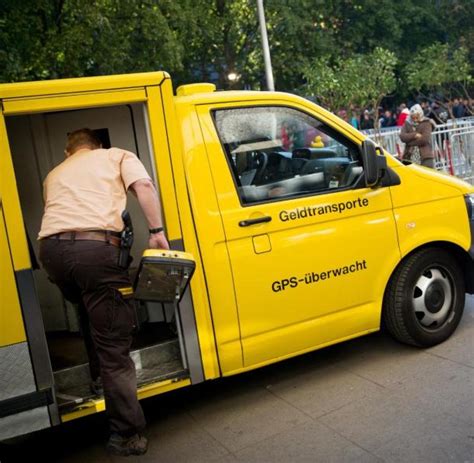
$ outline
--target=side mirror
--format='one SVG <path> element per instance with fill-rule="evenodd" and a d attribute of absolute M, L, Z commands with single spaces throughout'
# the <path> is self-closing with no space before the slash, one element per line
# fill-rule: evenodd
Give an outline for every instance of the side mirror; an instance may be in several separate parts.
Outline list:
<path fill-rule="evenodd" d="M 378 185 L 383 175 L 387 168 L 387 162 L 385 156 L 382 154 L 378 156 L 377 151 L 383 152 L 373 141 L 366 139 L 362 144 L 361 152 L 364 171 L 365 184 L 368 187 L 374 188 Z"/>

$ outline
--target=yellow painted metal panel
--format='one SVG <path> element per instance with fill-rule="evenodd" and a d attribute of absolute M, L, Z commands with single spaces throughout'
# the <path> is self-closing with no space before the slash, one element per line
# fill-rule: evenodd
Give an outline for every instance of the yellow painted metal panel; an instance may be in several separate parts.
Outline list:
<path fill-rule="evenodd" d="M 26 236 L 17 189 L 16 181 L 10 151 L 4 117 L 0 115 L 0 196 L 2 200 L 4 213 L 6 221 L 14 267 L 15 271 L 31 268 Z"/>
<path fill-rule="evenodd" d="M 167 138 L 167 128 L 164 114 L 162 97 L 160 87 L 147 87 L 148 105 L 147 104 L 150 125 L 155 163 L 157 171 L 161 202 L 166 225 L 167 236 L 169 240 L 181 239 L 181 234 L 178 210 L 175 192 L 173 174 L 171 164 L 168 139 Z"/>
<path fill-rule="evenodd" d="M 269 360 L 264 361 L 260 363 L 250 366 L 231 371 L 226 371 L 222 376 L 231 376 L 253 370 L 259 368 L 267 366 L 290 358 L 310 352 L 315 350 L 314 347 L 311 347 L 306 349 L 279 357 L 275 357 Z M 378 331 L 378 327 L 377 329 L 367 330 L 360 332 L 354 333 L 348 336 L 335 339 L 332 339 L 331 341 L 318 345 L 317 350 L 333 345 L 340 343 Z"/>
<path fill-rule="evenodd" d="M 267 234 L 263 234 L 261 235 L 253 236 L 252 241 L 253 239 L 253 242 L 254 252 L 258 254 L 260 253 L 269 252 L 271 251 L 271 244 L 269 236 Z"/>
<path fill-rule="evenodd" d="M 209 83 L 197 83 L 193 84 L 188 84 L 178 87 L 176 92 L 177 96 L 187 96 L 195 94 L 203 93 L 212 92 L 216 91 L 216 85 Z"/>
<path fill-rule="evenodd" d="M 0 347 L 16 343 L 25 342 L 26 338 L 22 316 L 12 264 L 10 252 L 5 226 L 3 219 L 2 208 L 0 203 Z"/>
<path fill-rule="evenodd" d="M 151 384 L 138 388 L 138 397 L 140 400 L 160 394 L 185 387 L 191 385 L 190 379 L 179 380 L 181 381 L 168 380 Z M 105 402 L 102 398 L 101 400 L 92 400 L 85 403 L 74 410 L 61 415 L 61 421 L 64 422 L 71 421 L 78 418 L 100 412 L 105 411 Z"/>
<path fill-rule="evenodd" d="M 400 243 L 400 247 L 403 257 L 417 248 L 431 242 L 443 241 L 455 244 L 468 251 L 471 244 L 470 232 L 465 203 L 461 195 L 457 197 L 441 200 L 431 203 L 415 204 L 401 208 L 395 208 L 395 215 Z"/>
<path fill-rule="evenodd" d="M 4 114 L 9 115 L 28 114 L 32 113 L 75 109 L 87 107 L 111 106 L 111 105 L 141 102 L 146 101 L 146 94 L 143 88 L 142 89 L 127 90 L 87 93 L 74 94 L 74 93 L 61 96 L 38 98 L 22 98 L 6 100 L 3 101 L 4 110 Z"/>
<path fill-rule="evenodd" d="M 352 333 L 377 328 L 379 323 L 381 304 L 386 282 L 400 258 L 388 190 L 365 190 L 344 192 L 296 201 L 291 209 L 322 208 L 331 205 L 367 200 L 368 206 L 363 213 L 348 212 L 344 218 L 318 220 L 313 218 L 301 219 L 299 224 L 282 223 L 278 218 L 287 207 L 283 204 L 254 208 L 263 214 L 274 217 L 273 223 L 262 225 L 261 230 L 248 230 L 246 236 L 238 229 L 233 230 L 234 224 L 251 217 L 252 212 L 230 213 L 224 217 L 237 297 L 245 366 L 329 342 L 333 339 L 348 336 Z M 271 237 L 273 251 L 255 255 L 251 240 L 252 234 L 264 231 Z"/>
<path fill-rule="evenodd" d="M 240 334 L 231 269 L 219 207 L 213 185 L 213 180 L 198 118 L 194 106 L 177 105 L 178 115 L 181 125 L 183 153 L 183 164 L 186 177 L 180 170 L 176 170 L 176 179 L 180 201 L 180 207 L 188 211 L 188 203 L 192 209 L 192 215 L 188 212 L 182 214 L 184 236 L 186 247 L 191 246 L 196 249 L 201 259 L 191 283 L 194 304 L 198 303 L 196 310 L 203 361 L 206 366 L 211 364 L 213 369 L 206 370 L 206 378 L 213 377 L 208 375 L 210 370 L 215 375 L 218 371 L 215 361 L 217 343 L 219 364 L 222 371 L 241 368 L 243 363 L 240 341 Z M 209 311 L 210 307 L 212 312 L 212 320 Z"/>
<path fill-rule="evenodd" d="M 193 255 L 196 262 L 196 270 L 191 281 L 191 285 L 196 323 L 198 328 L 198 336 L 205 379 L 217 378 L 220 374 L 215 343 L 214 331 L 209 306 L 200 249 L 197 242 L 193 218 L 189 205 L 188 186 L 186 182 L 185 168 L 184 164 L 192 153 L 187 150 L 202 144 L 199 132 L 195 132 L 190 125 L 188 113 L 176 115 L 175 100 L 172 93 L 171 80 L 165 80 L 161 86 L 163 103 L 166 109 L 165 116 L 168 139 L 168 146 L 171 153 L 172 166 L 177 200 L 179 206 L 180 222 L 185 250 Z M 195 114 L 193 107 L 190 114 Z M 179 117 L 180 124 L 177 123 Z"/>
<path fill-rule="evenodd" d="M 182 132 L 177 123 L 171 81 L 167 78 L 160 87 L 147 87 L 148 109 L 155 161 L 159 182 L 161 199 L 169 240 L 183 239 L 185 246 L 185 251 L 191 253 L 196 261 L 196 271 L 191 281 L 191 285 L 196 322 L 205 378 L 214 378 L 219 375 L 212 324 L 209 311 L 205 281 L 203 280 L 202 265 L 199 258 L 199 249 L 197 245 L 192 218 L 188 205 L 188 196 L 183 167 Z"/>
<path fill-rule="evenodd" d="M 461 197 L 461 194 L 474 193 L 474 187 L 455 177 L 427 168 L 413 164 L 407 166 L 399 165 L 395 167 L 396 172 L 401 176 L 402 180 L 401 184 L 392 188 L 392 197 L 395 208 L 424 203 L 434 202 L 433 208 L 437 201 L 451 197 Z"/>
<path fill-rule="evenodd" d="M 122 75 L 102 76 L 86 77 L 28 82 L 5 84 L 0 85 L 0 98 L 11 98 L 67 94 L 74 92 L 92 92 L 104 90 L 112 90 L 129 89 L 135 87 L 142 87 L 148 85 L 160 85 L 164 78 L 168 77 L 167 73 L 158 70 L 158 72 L 127 74 Z"/>
<path fill-rule="evenodd" d="M 472 186 L 451 177 L 445 176 L 414 165 L 409 167 L 401 167 L 397 170 L 402 177 L 402 184 L 391 189 L 401 251 L 403 256 L 422 245 L 435 241 L 444 241 L 456 244 L 467 251 L 471 244 L 471 236 L 465 202 L 462 194 L 472 191 Z"/>

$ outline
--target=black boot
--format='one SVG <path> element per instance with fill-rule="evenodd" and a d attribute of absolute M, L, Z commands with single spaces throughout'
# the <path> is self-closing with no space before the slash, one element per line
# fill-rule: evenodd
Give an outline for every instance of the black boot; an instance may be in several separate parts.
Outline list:
<path fill-rule="evenodd" d="M 111 454 L 121 456 L 142 455 L 146 454 L 148 443 L 147 439 L 143 436 L 136 434 L 128 438 L 120 436 L 119 434 L 113 433 L 110 437 L 107 445 L 107 449 Z"/>

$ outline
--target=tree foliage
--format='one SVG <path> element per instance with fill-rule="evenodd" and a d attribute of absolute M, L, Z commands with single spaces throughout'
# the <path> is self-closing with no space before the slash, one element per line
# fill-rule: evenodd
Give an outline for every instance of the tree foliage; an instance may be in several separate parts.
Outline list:
<path fill-rule="evenodd" d="M 348 107 L 352 105 L 365 105 L 369 104 L 374 108 L 378 108 L 383 97 L 393 91 L 396 86 L 395 69 L 397 59 L 394 53 L 377 46 L 372 53 L 364 54 L 355 54 L 347 58 L 340 57 L 332 64 L 327 57 L 321 60 L 317 60 L 305 66 L 304 73 L 306 84 L 303 89 L 304 93 L 315 98 L 334 112 L 343 107 Z"/>
<path fill-rule="evenodd" d="M 326 56 L 304 66 L 303 71 L 306 83 L 302 90 L 303 93 L 314 99 L 327 108 L 334 112 L 343 107 L 348 106 L 352 103 L 352 95 L 347 91 L 346 82 L 350 79 L 344 69 L 345 59 L 338 60 L 332 65 L 330 57 Z"/>
<path fill-rule="evenodd" d="M 0 21 L 0 61 L 1 77 L 3 81 L 29 80 L 142 71 L 164 68 L 171 71 L 179 71 L 182 67 L 181 61 L 184 48 L 179 39 L 178 28 L 180 9 L 173 0 L 147 1 L 95 0 L 91 2 L 82 0 L 24 0 L 20 1 L 3 0 Z"/>
<path fill-rule="evenodd" d="M 423 91 L 429 94 L 437 96 L 439 101 L 447 98 L 460 97 L 464 98 L 469 97 L 468 90 L 469 86 L 473 81 L 471 65 L 468 58 L 468 49 L 462 46 L 458 48 L 454 49 L 447 44 L 436 43 L 421 50 L 406 67 L 406 80 L 409 87 L 417 91 Z"/>
<path fill-rule="evenodd" d="M 254 1 L 248 0 L 179 0 L 187 26 L 182 37 L 185 44 L 185 53 L 183 57 L 183 72 L 177 74 L 177 82 L 203 80 L 215 80 L 220 88 L 229 88 L 235 85 L 239 87 L 255 84 L 254 71 L 261 59 L 259 42 L 258 23 Z M 238 81 L 230 81 L 227 76 L 231 73 L 237 73 Z"/>
<path fill-rule="evenodd" d="M 255 0 L 0 0 L 0 81 L 4 82 L 145 71 L 164 69 L 172 74 L 175 84 L 200 81 L 213 81 L 221 88 L 265 88 L 265 76 Z M 409 65 L 420 51 L 436 42 L 448 44 L 454 49 L 462 47 L 469 63 L 474 59 L 474 2 L 461 0 L 274 0 L 265 0 L 265 10 L 276 89 L 295 92 L 309 79 L 305 88 L 315 85 L 315 79 L 342 82 L 342 76 L 330 74 L 342 66 L 348 74 L 375 56 L 373 50 L 382 49 L 395 54 L 399 62 L 397 76 L 406 77 L 402 70 Z M 345 81 L 347 98 L 356 99 L 362 92 L 356 78 Z M 325 99 L 334 100 L 337 84 L 333 82 Z M 365 85 L 368 90 L 370 80 L 378 76 L 367 70 Z M 415 88 L 401 79 L 399 90 Z M 228 77 L 232 71 L 238 78 L 231 81 Z M 365 96 L 375 102 L 377 97 Z"/>

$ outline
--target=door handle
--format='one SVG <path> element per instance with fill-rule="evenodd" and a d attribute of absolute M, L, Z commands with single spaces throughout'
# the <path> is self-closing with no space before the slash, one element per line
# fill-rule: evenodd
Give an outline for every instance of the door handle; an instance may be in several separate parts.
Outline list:
<path fill-rule="evenodd" d="M 256 224 L 261 223 L 269 222 L 273 219 L 269 216 L 264 216 L 257 218 L 244 220 L 239 222 L 239 226 L 241 227 L 245 227 Z"/>

